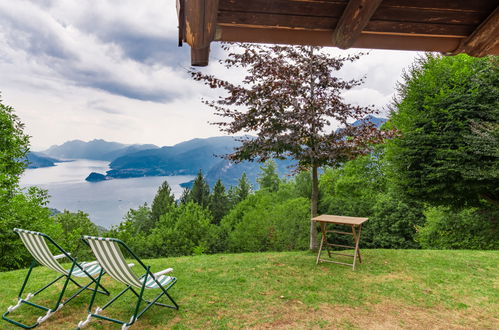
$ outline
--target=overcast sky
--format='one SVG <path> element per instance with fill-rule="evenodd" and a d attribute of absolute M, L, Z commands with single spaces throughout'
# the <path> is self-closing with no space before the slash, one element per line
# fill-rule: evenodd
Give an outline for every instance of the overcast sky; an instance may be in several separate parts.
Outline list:
<path fill-rule="evenodd" d="M 39 150 L 74 139 L 89 140 L 96 138 L 126 143 L 153 143 L 160 146 L 171 145 L 191 138 L 221 135 L 216 126 L 209 125 L 208 121 L 214 119 L 212 111 L 200 102 L 202 97 L 214 97 L 213 92 L 190 79 L 186 71 L 190 63 L 189 45 L 177 48 L 177 25 L 175 0 L 76 0 L 0 0 L 0 89 L 2 102 L 14 107 L 18 115 L 26 125 L 26 131 L 31 137 L 32 150 Z M 396 81 L 400 78 L 403 69 L 412 63 L 417 53 L 372 50 L 369 55 L 343 69 L 342 76 L 356 78 L 367 75 L 366 84 L 344 95 L 348 101 L 365 105 L 372 104 L 382 108 L 391 100 Z M 221 75 L 228 74 L 216 62 L 224 53 L 213 43 L 210 66 L 203 70 Z M 333 53 L 346 53 L 333 48 Z"/>

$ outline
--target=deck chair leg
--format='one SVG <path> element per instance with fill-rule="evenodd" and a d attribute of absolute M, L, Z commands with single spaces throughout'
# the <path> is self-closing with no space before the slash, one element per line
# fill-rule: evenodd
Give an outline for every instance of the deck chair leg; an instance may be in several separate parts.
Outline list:
<path fill-rule="evenodd" d="M 10 323 L 28 330 L 37 326 L 44 321 L 52 314 L 57 310 L 57 303 L 55 310 L 37 304 L 30 301 L 29 300 L 43 291 L 64 277 L 64 275 L 61 275 L 34 293 L 28 293 L 25 299 L 22 299 L 22 295 L 27 284 L 33 269 L 37 264 L 37 263 L 33 261 L 29 269 L 26 277 L 19 293 L 18 300 L 17 304 L 13 306 L 9 306 L 8 310 L 2 315 L 2 319 Z M 28 305 L 42 310 L 46 312 L 45 316 L 41 316 L 38 318 L 37 322 L 31 325 L 27 325 L 9 318 L 7 316 L 23 304 Z"/>
<path fill-rule="evenodd" d="M 28 271 L 27 276 L 26 276 L 20 291 L 18 297 L 20 300 L 22 296 L 22 294 L 26 286 L 30 276 L 33 269 L 36 265 L 36 262 L 34 261 L 33 260 Z"/>
<path fill-rule="evenodd" d="M 175 282 L 166 288 L 164 287 L 155 279 L 155 281 L 161 289 L 163 292 L 152 301 L 147 300 L 143 298 L 143 301 L 149 304 L 153 304 L 158 306 L 170 308 L 179 310 L 179 307 L 175 300 L 171 297 L 167 291 L 177 282 Z M 164 295 L 166 295 L 169 299 L 174 305 L 174 306 L 156 302 Z M 140 296 L 139 295 L 132 287 L 132 292 L 138 297 Z"/>

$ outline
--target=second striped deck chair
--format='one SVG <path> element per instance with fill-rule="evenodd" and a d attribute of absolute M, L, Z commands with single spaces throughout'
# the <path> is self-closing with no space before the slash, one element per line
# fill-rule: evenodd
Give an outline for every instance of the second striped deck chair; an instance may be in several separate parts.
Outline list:
<path fill-rule="evenodd" d="M 164 275 L 174 270 L 172 268 L 168 268 L 156 273 L 152 273 L 149 266 L 146 266 L 128 247 L 125 243 L 117 239 L 88 236 L 81 237 L 90 247 L 102 267 L 101 274 L 105 271 L 110 276 L 127 287 L 102 307 L 97 307 L 93 313 L 92 308 L 95 297 L 95 291 L 93 295 L 89 306 L 87 319 L 78 323 L 78 329 L 89 323 L 92 317 L 114 322 L 122 325 L 122 330 L 128 329 L 144 313 L 153 305 L 171 308 L 179 310 L 179 307 L 167 291 L 176 283 L 176 278 Z M 123 321 L 100 315 L 100 313 L 114 302 L 129 290 L 138 298 L 132 317 L 127 321 Z M 141 276 L 136 275 L 131 268 L 134 264 L 128 264 L 123 255 L 121 248 L 128 253 L 141 267 L 145 273 Z M 159 295 L 155 297 L 152 301 L 148 301 L 143 298 L 144 291 L 150 289 L 156 289 L 161 290 Z M 163 295 L 167 296 L 174 305 L 168 305 L 157 302 Z M 146 303 L 145 307 L 139 311 L 142 302 Z M 99 284 L 101 276 L 97 278 L 97 285 Z"/>
<path fill-rule="evenodd" d="M 103 272 L 98 262 L 80 263 L 48 236 L 42 233 L 15 228 L 14 230 L 20 237 L 25 246 L 33 257 L 32 263 L 29 269 L 18 296 L 18 301 L 16 305 L 8 307 L 8 310 L 1 317 L 10 323 L 26 329 L 34 328 L 46 320 L 84 290 L 86 289 L 104 294 L 109 295 L 109 292 L 97 282 L 97 280 L 92 276 Z M 25 299 L 21 298 L 25 289 L 33 269 L 38 264 L 46 267 L 60 274 L 56 279 L 33 293 L 28 293 Z M 33 303 L 31 299 L 58 281 L 65 278 L 63 287 L 53 308 L 43 306 Z M 43 316 L 39 316 L 35 324 L 27 325 L 9 318 L 8 315 L 24 304 L 43 310 L 47 313 Z M 73 283 L 79 287 L 79 290 L 66 300 L 62 301 L 65 292 L 69 282 Z M 58 260 L 66 257 L 71 263 L 71 267 L 68 271 L 60 264 Z M 80 285 L 74 278 L 83 278 L 91 280 L 85 285 Z M 62 254 L 57 255 L 53 255 L 47 242 L 56 250 Z M 89 287 L 92 283 L 96 283 L 97 285 L 95 290 Z M 98 290 L 100 287 L 102 291 Z"/>

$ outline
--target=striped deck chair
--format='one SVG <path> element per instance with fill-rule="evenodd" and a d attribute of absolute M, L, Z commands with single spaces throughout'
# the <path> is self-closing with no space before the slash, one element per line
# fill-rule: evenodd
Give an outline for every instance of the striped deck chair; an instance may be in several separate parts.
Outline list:
<path fill-rule="evenodd" d="M 100 284 L 94 289 L 88 287 L 93 283 L 97 283 L 96 279 L 92 276 L 98 274 L 102 274 L 102 270 L 97 261 L 88 263 L 84 262 L 80 263 L 48 236 L 42 233 L 15 228 L 14 230 L 20 237 L 25 246 L 33 257 L 32 263 L 29 269 L 20 291 L 17 304 L 9 307 L 7 311 L 3 314 L 2 318 L 10 323 L 26 329 L 34 328 L 46 320 L 70 301 L 86 289 L 104 294 L 109 296 L 109 292 Z M 26 298 L 22 299 L 23 292 L 27 284 L 33 269 L 38 264 L 46 267 L 60 274 L 56 279 L 33 293 L 28 293 Z M 57 300 L 53 308 L 42 306 L 31 302 L 30 299 L 37 295 L 58 281 L 65 277 L 65 282 Z M 27 325 L 7 317 L 11 313 L 23 304 L 33 306 L 46 312 L 45 316 L 39 316 L 35 324 Z M 80 287 L 78 291 L 63 302 L 62 300 L 69 281 Z M 68 271 L 57 261 L 63 258 L 68 258 L 71 263 L 71 267 Z M 73 277 L 90 279 L 89 283 L 83 286 L 74 280 Z M 53 247 L 62 254 L 54 256 L 49 248 L 48 241 Z M 99 287 L 103 290 L 98 290 Z"/>
<path fill-rule="evenodd" d="M 81 237 L 91 248 L 97 260 L 102 266 L 101 275 L 104 271 L 110 276 L 117 281 L 127 286 L 126 288 L 105 304 L 102 308 L 98 307 L 92 313 L 92 307 L 95 297 L 95 291 L 92 297 L 88 310 L 88 315 L 86 320 L 78 322 L 78 328 L 84 327 L 94 317 L 114 322 L 122 325 L 122 330 L 127 329 L 153 305 L 171 308 L 179 310 L 179 307 L 167 291 L 176 283 L 176 278 L 164 275 L 174 270 L 171 267 L 156 273 L 152 273 L 149 266 L 144 265 L 140 259 L 129 249 L 125 243 L 117 239 L 87 236 Z M 128 290 L 132 291 L 134 295 L 138 298 L 133 314 L 129 321 L 122 321 L 104 316 L 99 314 L 109 306 Z M 131 268 L 134 264 L 127 264 L 122 252 L 121 247 L 130 254 L 144 270 L 145 274 L 138 276 L 133 272 Z M 144 300 L 143 295 L 146 289 L 157 289 L 161 290 L 159 295 L 155 297 L 152 301 Z M 156 302 L 165 294 L 174 305 L 168 305 Z M 146 303 L 146 307 L 139 311 L 142 300 Z M 97 277 L 97 285 L 99 284 L 101 276 Z"/>

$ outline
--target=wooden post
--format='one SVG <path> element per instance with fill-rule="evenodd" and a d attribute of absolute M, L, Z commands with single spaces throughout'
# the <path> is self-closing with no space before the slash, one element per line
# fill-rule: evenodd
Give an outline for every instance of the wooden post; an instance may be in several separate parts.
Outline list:
<path fill-rule="evenodd" d="M 183 0 L 184 6 L 185 8 L 183 12 L 185 19 L 185 40 L 191 47 L 191 65 L 196 66 L 208 66 L 210 49 L 210 43 L 215 39 L 216 25 L 216 21 L 218 13 L 218 0 Z"/>

